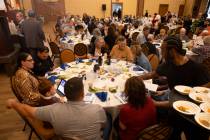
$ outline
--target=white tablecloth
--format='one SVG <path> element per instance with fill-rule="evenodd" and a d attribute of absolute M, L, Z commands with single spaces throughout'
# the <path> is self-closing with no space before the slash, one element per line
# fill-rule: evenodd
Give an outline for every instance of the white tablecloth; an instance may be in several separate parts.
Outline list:
<path fill-rule="evenodd" d="M 84 99 L 86 99 L 87 95 L 88 95 L 92 94 L 93 98 L 89 103 L 101 105 L 105 110 L 111 114 L 113 119 L 118 115 L 119 111 L 118 105 L 119 106 L 126 103 L 126 101 L 121 98 L 122 93 L 124 90 L 124 86 L 127 79 L 132 76 L 136 76 L 141 75 L 146 72 L 148 72 L 144 70 L 142 71 L 133 71 L 134 66 L 136 69 L 136 65 L 124 61 L 120 61 L 112 60 L 112 61 L 111 65 L 107 65 L 105 64 L 101 66 L 101 70 L 97 73 L 93 73 L 93 68 L 96 63 L 95 61 L 90 64 L 88 59 L 85 59 L 83 63 L 79 63 L 73 62 L 68 64 L 70 67 L 63 71 L 60 67 L 56 69 L 53 71 L 59 73 L 56 75 L 67 80 L 73 77 L 77 76 L 81 76 L 82 74 L 86 74 L 86 80 L 85 77 L 83 81 L 84 85 L 85 95 Z M 89 88 L 90 84 L 92 88 L 99 88 L 98 92 L 104 91 L 107 92 L 107 101 L 103 102 L 92 92 L 90 92 Z M 152 84 L 152 80 L 147 80 L 145 81 L 144 81 L 146 88 L 152 91 L 156 91 L 158 86 L 154 84 Z M 110 92 L 110 88 L 114 88 L 112 87 L 117 87 L 117 89 L 116 93 L 112 93 Z"/>
<path fill-rule="evenodd" d="M 64 49 L 69 49 L 73 51 L 74 51 L 74 46 L 79 43 L 82 43 L 88 46 L 90 43 L 91 36 L 89 37 L 84 36 L 84 38 L 82 41 L 81 36 L 66 36 L 60 39 L 60 43 L 64 46 Z"/>
<path fill-rule="evenodd" d="M 87 59 L 82 63 L 78 63 L 78 64 L 75 62 L 69 63 L 70 67 L 65 70 L 63 70 L 60 68 L 55 69 L 54 72 L 58 72 L 57 76 L 61 78 L 63 78 L 67 80 L 73 77 L 75 77 L 80 76 L 84 74 L 86 75 L 86 79 L 83 80 L 84 86 L 85 94 L 89 93 L 93 93 L 94 98 L 92 101 L 93 104 L 98 104 L 102 106 L 103 107 L 112 107 L 120 105 L 126 103 L 117 95 L 121 95 L 121 94 L 124 90 L 124 86 L 125 82 L 129 77 L 141 75 L 146 72 L 145 70 L 141 71 L 133 71 L 134 66 L 136 69 L 136 65 L 134 64 L 123 61 L 119 61 L 113 60 L 112 61 L 111 65 L 109 65 L 105 64 L 101 66 L 101 68 L 98 73 L 93 73 L 93 68 L 96 63 L 94 60 L 91 65 L 88 59 Z M 95 93 L 90 92 L 89 87 L 91 87 L 95 89 L 99 92 L 104 91 L 108 93 L 107 96 L 107 101 L 103 102 L 97 97 L 96 98 Z M 152 84 L 151 80 L 144 82 L 147 88 L 153 91 L 156 91 L 157 87 L 157 85 Z M 110 90 L 112 88 L 117 88 L 116 93 L 111 93 Z M 140 68 L 142 67 L 137 66 Z"/>

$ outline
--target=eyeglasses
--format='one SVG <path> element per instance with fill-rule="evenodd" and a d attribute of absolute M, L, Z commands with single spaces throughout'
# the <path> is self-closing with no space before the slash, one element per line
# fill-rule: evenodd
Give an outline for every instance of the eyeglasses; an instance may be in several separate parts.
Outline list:
<path fill-rule="evenodd" d="M 30 62 L 31 62 L 35 61 L 32 59 L 28 59 L 30 60 L 24 60 Z"/>

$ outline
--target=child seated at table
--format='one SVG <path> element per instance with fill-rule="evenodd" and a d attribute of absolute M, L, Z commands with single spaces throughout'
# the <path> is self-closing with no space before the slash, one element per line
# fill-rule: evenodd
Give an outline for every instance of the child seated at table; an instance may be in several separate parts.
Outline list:
<path fill-rule="evenodd" d="M 40 105 L 43 106 L 49 105 L 52 104 L 59 102 L 63 102 L 62 100 L 55 96 L 56 91 L 55 87 L 53 83 L 47 79 L 42 79 L 40 82 L 38 89 L 39 89 L 39 93 L 41 94 Z"/>

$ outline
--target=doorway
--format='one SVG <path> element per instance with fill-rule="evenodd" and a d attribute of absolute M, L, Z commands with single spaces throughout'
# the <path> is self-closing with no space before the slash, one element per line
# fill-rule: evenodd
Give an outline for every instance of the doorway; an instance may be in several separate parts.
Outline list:
<path fill-rule="evenodd" d="M 112 3 L 112 9 L 111 7 L 112 12 L 111 10 L 112 16 L 113 17 L 118 17 L 118 19 L 121 19 L 122 18 L 123 8 L 123 3 Z"/>
<path fill-rule="evenodd" d="M 186 5 L 180 5 L 179 8 L 178 17 L 182 17 L 184 12 L 185 6 Z"/>
<path fill-rule="evenodd" d="M 159 7 L 159 13 L 161 16 L 165 15 L 168 11 L 168 9 L 169 5 L 167 4 L 160 4 Z"/>

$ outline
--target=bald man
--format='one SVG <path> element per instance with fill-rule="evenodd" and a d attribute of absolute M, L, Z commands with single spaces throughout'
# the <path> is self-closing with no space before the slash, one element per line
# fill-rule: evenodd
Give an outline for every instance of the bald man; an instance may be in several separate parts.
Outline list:
<path fill-rule="evenodd" d="M 185 28 L 181 28 L 179 32 L 180 33 L 175 36 L 177 37 L 183 41 L 187 42 L 190 41 L 187 35 L 186 34 L 186 29 Z"/>

